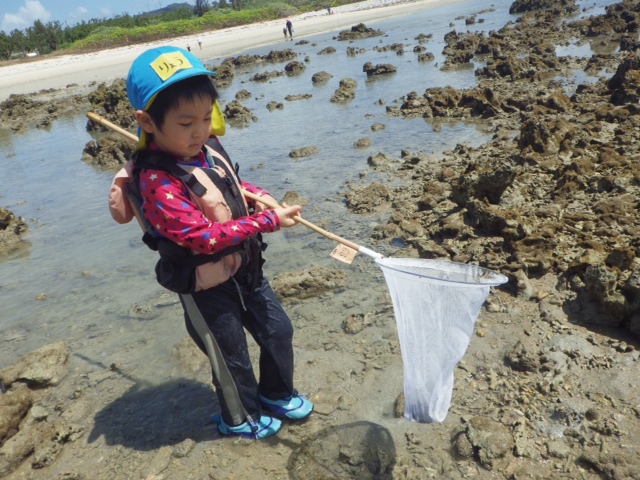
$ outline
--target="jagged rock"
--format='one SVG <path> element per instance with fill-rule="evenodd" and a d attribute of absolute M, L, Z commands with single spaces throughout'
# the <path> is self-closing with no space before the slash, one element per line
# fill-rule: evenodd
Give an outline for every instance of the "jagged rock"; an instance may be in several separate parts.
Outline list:
<path fill-rule="evenodd" d="M 387 188 L 380 183 L 375 183 L 359 188 L 353 187 L 352 190 L 345 195 L 348 208 L 355 213 L 368 213 L 373 211 L 379 206 L 386 202 L 390 199 L 390 194 Z"/>
<path fill-rule="evenodd" d="M 375 75 L 379 75 L 393 73 L 397 71 L 396 67 L 390 64 L 379 64 L 374 66 L 371 62 L 366 62 L 363 67 L 363 71 L 367 74 L 368 77 Z"/>
<path fill-rule="evenodd" d="M 347 56 L 352 57 L 358 55 L 356 54 L 361 54 L 365 52 L 366 50 L 362 48 L 351 47 L 351 46 L 347 48 Z"/>
<path fill-rule="evenodd" d="M 28 225 L 24 219 L 15 215 L 10 211 L 0 207 L 0 252 L 5 252 L 10 251 L 17 247 L 22 241 L 22 236 L 28 232 Z"/>
<path fill-rule="evenodd" d="M 466 426 L 466 430 L 465 434 L 473 449 L 474 454 L 483 466 L 490 469 L 494 466 L 495 460 L 503 457 L 513 448 L 514 444 L 513 436 L 505 426 L 487 417 L 475 416 L 469 422 Z"/>
<path fill-rule="evenodd" d="M 430 52 L 427 52 L 423 53 L 419 53 L 418 56 L 418 61 L 420 62 L 424 62 L 433 61 L 435 58 L 434 54 Z"/>
<path fill-rule="evenodd" d="M 640 56 L 636 51 L 631 58 L 627 58 L 620 63 L 615 73 L 607 83 L 608 88 L 611 90 L 611 103 L 615 105 L 627 105 L 625 104 L 637 105 L 640 98 Z"/>
<path fill-rule="evenodd" d="M 354 144 L 355 148 L 360 149 L 358 150 L 363 150 L 370 147 L 372 144 L 372 140 L 368 138 L 362 138 L 357 140 Z"/>
<path fill-rule="evenodd" d="M 117 170 L 123 166 L 131 157 L 137 145 L 131 140 L 120 135 L 111 134 L 100 138 L 97 140 L 92 140 L 85 145 L 82 158 L 84 162 L 111 170 Z"/>
<path fill-rule="evenodd" d="M 366 24 L 361 23 L 354 26 L 352 26 L 350 30 L 341 31 L 338 35 L 337 40 L 342 41 L 347 41 L 360 39 L 384 35 L 384 32 L 366 27 Z"/>
<path fill-rule="evenodd" d="M 297 95 L 287 95 L 285 98 L 286 101 L 291 101 L 308 100 L 314 97 L 310 94 L 299 94 Z"/>
<path fill-rule="evenodd" d="M 278 296 L 286 298 L 295 297 L 299 299 L 303 299 L 320 295 L 326 292 L 342 289 L 346 286 L 347 274 L 343 270 L 328 269 L 317 265 L 313 265 L 304 271 L 285 273 L 275 276 L 272 283 L 272 287 Z"/>
<path fill-rule="evenodd" d="M 294 59 L 297 55 L 297 53 L 291 49 L 287 49 L 280 51 L 270 51 L 267 55 L 263 57 L 265 61 L 272 62 L 272 63 L 289 61 Z"/>
<path fill-rule="evenodd" d="M 224 111 L 225 119 L 229 125 L 237 127 L 247 127 L 251 122 L 256 120 L 249 109 L 245 107 L 236 100 L 233 100 L 225 105 Z"/>
<path fill-rule="evenodd" d="M 82 109 L 86 109 L 86 97 L 79 95 L 70 96 L 52 101 L 43 101 L 37 100 L 28 95 L 21 95 L 11 94 L 4 102 L 0 103 L 0 127 L 5 127 L 16 133 L 22 132 L 31 127 L 41 128 L 47 127 L 56 119 L 66 114 L 77 113 Z"/>
<path fill-rule="evenodd" d="M 235 94 L 235 99 L 240 102 L 251 98 L 251 94 L 248 90 L 244 89 L 242 89 Z"/>
<path fill-rule="evenodd" d="M 556 10 L 560 9 L 566 14 L 577 11 L 577 7 L 574 0 L 515 0 L 509 9 L 509 14 L 519 13 L 536 10 L 552 9 Z"/>
<path fill-rule="evenodd" d="M 318 52 L 318 55 L 324 55 L 331 54 L 336 52 L 336 50 L 334 47 L 328 46 L 330 47 L 327 47 Z"/>
<path fill-rule="evenodd" d="M 284 71 L 272 71 L 270 72 L 261 72 L 257 73 L 252 77 L 251 78 L 252 81 L 261 82 L 265 82 L 273 78 L 284 75 Z"/>
<path fill-rule="evenodd" d="M 355 98 L 355 90 L 357 87 L 357 83 L 354 79 L 345 78 L 340 81 L 339 87 L 334 93 L 331 98 L 331 102 L 338 103 L 347 103 Z"/>
<path fill-rule="evenodd" d="M 17 381 L 21 381 L 36 388 L 41 388 L 58 384 L 66 373 L 66 364 L 69 353 L 68 349 L 64 342 L 56 342 L 56 343 L 45 345 L 21 358 L 17 363 L 0 371 L 0 382 L 6 386 L 10 386 Z"/>
<path fill-rule="evenodd" d="M 289 158 L 297 159 L 311 156 L 316 154 L 320 151 L 319 147 L 315 146 L 309 146 L 291 150 L 289 154 Z"/>
<path fill-rule="evenodd" d="M 97 114 L 121 128 L 128 129 L 136 129 L 138 125 L 134 115 L 135 113 L 129 102 L 126 91 L 126 81 L 123 79 L 117 79 L 110 85 L 102 83 L 88 96 L 91 106 L 90 108 L 92 112 Z M 108 128 L 96 122 L 89 120 L 87 122 L 87 131 L 109 131 Z"/>
<path fill-rule="evenodd" d="M 270 111 L 276 110 L 276 109 L 280 110 L 284 109 L 284 104 L 280 102 L 271 101 L 267 103 L 266 108 Z"/>
<path fill-rule="evenodd" d="M 285 66 L 285 72 L 290 75 L 298 75 L 304 72 L 306 68 L 304 64 L 300 62 L 296 61 L 292 61 Z"/>
<path fill-rule="evenodd" d="M 232 83 L 235 76 L 235 64 L 233 59 L 226 59 L 218 66 L 210 67 L 209 70 L 216 72 L 216 76 L 213 79 L 214 83 L 217 88 L 226 88 Z"/>
<path fill-rule="evenodd" d="M 322 71 L 323 72 L 318 72 L 312 75 L 312 83 L 315 85 L 325 83 L 334 76 L 326 72 Z"/>

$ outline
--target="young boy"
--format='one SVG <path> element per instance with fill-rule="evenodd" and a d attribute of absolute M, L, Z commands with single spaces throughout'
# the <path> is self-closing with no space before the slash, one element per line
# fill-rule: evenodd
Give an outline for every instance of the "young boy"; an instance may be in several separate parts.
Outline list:
<path fill-rule="evenodd" d="M 296 392 L 293 385 L 292 324 L 263 275 L 260 234 L 293 226 L 301 208 L 297 205 L 268 210 L 262 203 L 245 200 L 241 188 L 274 201 L 266 191 L 240 180 L 215 135 L 223 121 L 210 73 L 192 53 L 174 47 L 161 47 L 144 52 L 132 64 L 127 81 L 127 93 L 140 128 L 140 141 L 128 173 L 119 173 L 120 177 L 134 176 L 129 186 L 139 189 L 142 205 L 131 209 L 146 228 L 145 243 L 159 250 L 161 257 L 156 268 L 158 282 L 179 293 L 188 334 L 209 358 L 221 411 L 220 417 L 215 417 L 220 435 L 262 438 L 277 434 L 282 422 L 271 415 L 291 420 L 303 420 L 311 414 L 314 405 Z M 253 372 L 244 329 L 251 334 L 260 348 L 258 382 Z M 114 214 L 121 183 L 114 181 L 110 202 L 113 217 L 122 223 L 131 219 L 131 214 Z"/>

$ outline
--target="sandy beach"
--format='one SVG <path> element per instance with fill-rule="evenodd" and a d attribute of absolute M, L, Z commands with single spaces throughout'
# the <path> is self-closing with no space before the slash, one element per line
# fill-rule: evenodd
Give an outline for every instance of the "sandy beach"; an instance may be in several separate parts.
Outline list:
<path fill-rule="evenodd" d="M 194 53 L 204 60 L 213 58 L 240 54 L 245 50 L 259 45 L 282 44 L 282 27 L 284 19 L 261 23 L 235 27 L 219 31 L 214 31 L 157 42 L 133 45 L 88 53 L 63 55 L 32 62 L 0 67 L 0 101 L 4 101 L 12 94 L 25 94 L 37 92 L 43 89 L 61 89 L 73 84 L 81 86 L 97 82 L 110 82 L 118 78 L 124 78 L 132 61 L 143 51 L 149 48 L 170 43 L 185 48 L 190 45 Z M 343 30 L 355 24 L 371 22 L 460 1 L 456 0 L 420 0 L 414 1 L 392 0 L 369 0 L 336 8 L 333 15 L 328 15 L 324 9 L 291 17 L 296 41 L 319 33 Z M 197 40 L 202 41 L 202 50 L 198 49 Z"/>

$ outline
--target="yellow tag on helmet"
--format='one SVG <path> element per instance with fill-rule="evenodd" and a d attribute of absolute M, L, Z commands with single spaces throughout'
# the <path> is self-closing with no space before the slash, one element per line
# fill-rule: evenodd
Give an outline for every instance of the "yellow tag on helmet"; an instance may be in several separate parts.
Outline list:
<path fill-rule="evenodd" d="M 224 116 L 222 110 L 218 101 L 216 100 L 214 103 L 212 110 L 211 125 L 211 134 L 217 136 L 223 136 L 226 132 L 226 125 Z"/>
<path fill-rule="evenodd" d="M 182 70 L 194 68 L 182 52 L 176 51 L 177 52 L 166 53 L 159 56 L 155 61 L 150 64 L 151 67 L 163 82 L 172 77 L 176 73 Z"/>

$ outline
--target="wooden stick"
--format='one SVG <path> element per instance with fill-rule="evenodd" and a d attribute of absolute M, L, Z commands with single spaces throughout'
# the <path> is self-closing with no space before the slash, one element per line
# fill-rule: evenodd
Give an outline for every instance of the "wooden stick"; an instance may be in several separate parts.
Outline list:
<path fill-rule="evenodd" d="M 353 242 L 338 236 L 304 219 L 300 216 L 294 216 L 293 220 L 328 238 L 344 245 L 359 252 L 364 250 L 365 248 Z M 243 195 L 254 200 L 264 204 L 271 208 L 280 208 L 281 205 L 252 193 L 242 188 Z M 377 256 L 382 257 L 382 255 L 377 254 Z"/>
<path fill-rule="evenodd" d="M 91 120 L 108 128 L 136 142 L 136 144 L 139 140 L 137 136 L 105 119 L 105 118 L 92 112 L 88 112 L 87 117 Z"/>
<path fill-rule="evenodd" d="M 347 247 L 356 251 L 367 255 L 373 258 L 383 258 L 381 254 L 336 235 L 308 221 L 298 215 L 293 217 L 294 221 L 305 226 L 318 233 Z M 87 118 L 98 123 L 137 142 L 139 137 L 118 126 L 107 120 L 101 116 L 92 112 L 87 112 Z M 246 197 L 262 203 L 270 208 L 280 208 L 281 205 L 242 189 L 242 193 Z"/>

